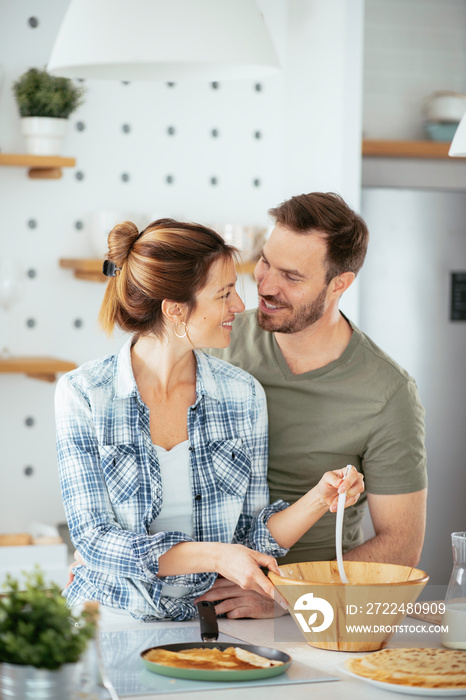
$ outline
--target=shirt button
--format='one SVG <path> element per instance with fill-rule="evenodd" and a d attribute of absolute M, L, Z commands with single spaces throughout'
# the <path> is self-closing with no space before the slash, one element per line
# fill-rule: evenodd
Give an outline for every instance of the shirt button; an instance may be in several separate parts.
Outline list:
<path fill-rule="evenodd" d="M 192 407 L 191 405 L 191 410 L 194 411 L 197 409 L 197 405 L 193 405 Z"/>
<path fill-rule="evenodd" d="M 194 447 L 190 445 L 189 447 L 189 451 L 194 451 Z"/>
<path fill-rule="evenodd" d="M 203 497 L 199 494 L 196 494 L 195 499 L 196 501 L 200 501 L 202 498 Z"/>

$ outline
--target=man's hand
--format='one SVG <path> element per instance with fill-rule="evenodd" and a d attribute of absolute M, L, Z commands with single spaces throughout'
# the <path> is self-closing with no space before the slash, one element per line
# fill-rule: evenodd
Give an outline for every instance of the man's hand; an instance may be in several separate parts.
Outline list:
<path fill-rule="evenodd" d="M 245 590 L 226 578 L 218 577 L 212 588 L 195 601 L 208 601 L 217 602 L 215 609 L 217 615 L 224 614 L 230 619 L 245 618 L 261 619 L 278 617 L 287 613 L 285 609 L 272 600 L 270 597 L 262 595 L 252 590 Z"/>
<path fill-rule="evenodd" d="M 70 565 L 68 572 L 68 579 L 65 588 L 69 586 L 72 582 L 74 579 L 74 568 L 77 564 L 84 565 L 85 567 L 85 562 L 84 560 L 77 550 L 75 550 L 74 555 L 75 562 L 74 563 Z"/>

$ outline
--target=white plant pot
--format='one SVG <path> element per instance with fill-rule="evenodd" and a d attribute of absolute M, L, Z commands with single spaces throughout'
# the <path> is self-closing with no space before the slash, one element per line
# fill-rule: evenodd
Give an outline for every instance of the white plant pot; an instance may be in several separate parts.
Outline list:
<path fill-rule="evenodd" d="M 77 663 L 65 664 L 58 669 L 53 671 L 45 669 L 41 669 L 30 666 L 2 663 L 0 667 L 0 695 L 3 700 L 68 700 L 71 696 L 74 687 L 73 678 L 77 668 Z"/>
<path fill-rule="evenodd" d="M 25 139 L 26 153 L 33 155 L 61 155 L 62 141 L 66 131 L 68 120 L 64 119 L 44 117 L 23 117 L 21 120 L 21 127 L 23 135 Z"/>

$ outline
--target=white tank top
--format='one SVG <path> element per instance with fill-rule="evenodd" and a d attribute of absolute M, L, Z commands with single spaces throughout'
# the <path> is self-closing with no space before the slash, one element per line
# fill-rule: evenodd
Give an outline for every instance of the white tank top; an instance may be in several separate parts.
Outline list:
<path fill-rule="evenodd" d="M 150 528 L 150 534 L 166 531 L 181 531 L 191 537 L 193 536 L 193 500 L 190 470 L 190 454 L 188 448 L 189 443 L 188 439 L 169 450 L 154 444 L 160 466 L 162 483 L 163 501 L 160 513 L 152 522 Z M 174 597 L 182 597 L 191 591 L 188 587 L 163 584 L 162 589 L 162 595 Z"/>

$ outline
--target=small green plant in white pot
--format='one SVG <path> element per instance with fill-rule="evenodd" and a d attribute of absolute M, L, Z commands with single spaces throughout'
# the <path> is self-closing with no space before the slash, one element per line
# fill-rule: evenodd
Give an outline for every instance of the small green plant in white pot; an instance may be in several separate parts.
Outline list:
<path fill-rule="evenodd" d="M 41 69 L 32 68 L 23 74 L 13 84 L 13 92 L 15 96 L 21 118 L 21 127 L 25 140 L 27 153 L 38 155 L 59 155 L 61 151 L 61 143 L 67 127 L 69 116 L 83 103 L 84 88 L 75 84 L 68 78 L 53 76 Z"/>
<path fill-rule="evenodd" d="M 29 700 L 46 697 L 50 700 L 65 700 L 71 696 L 73 675 L 77 664 L 95 633 L 95 622 L 91 614 L 84 611 L 76 615 L 69 609 L 58 585 L 46 583 L 39 568 L 26 574 L 22 583 L 9 575 L 0 593 L 0 696 L 16 700 Z"/>

